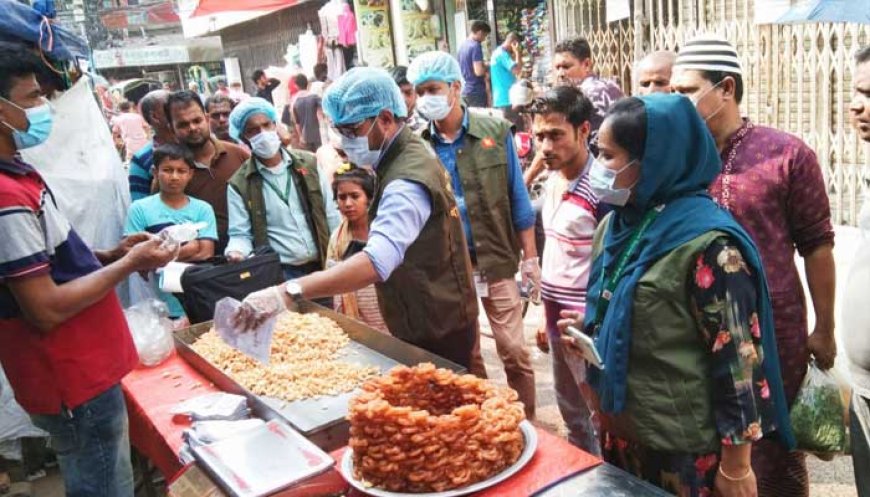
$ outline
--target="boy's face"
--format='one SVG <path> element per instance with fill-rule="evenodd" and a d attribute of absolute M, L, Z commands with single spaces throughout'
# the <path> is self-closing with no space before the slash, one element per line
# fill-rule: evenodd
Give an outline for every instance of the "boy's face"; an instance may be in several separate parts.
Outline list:
<path fill-rule="evenodd" d="M 183 193 L 187 185 L 193 177 L 193 169 L 184 160 L 167 158 L 157 166 L 157 178 L 161 192 L 171 194 L 178 194 Z"/>

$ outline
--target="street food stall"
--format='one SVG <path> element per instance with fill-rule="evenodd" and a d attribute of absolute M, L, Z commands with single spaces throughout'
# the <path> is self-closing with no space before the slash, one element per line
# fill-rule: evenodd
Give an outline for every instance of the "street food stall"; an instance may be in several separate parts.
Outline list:
<path fill-rule="evenodd" d="M 280 316 L 275 329 L 269 365 L 255 364 L 253 359 L 229 356 L 210 322 L 175 331 L 175 352 L 158 366 L 134 370 L 122 383 L 128 402 L 131 444 L 157 467 L 167 483 L 171 495 L 365 495 L 386 496 L 419 495 L 424 488 L 433 496 L 483 495 L 487 496 L 570 495 L 557 493 L 560 486 L 597 485 L 599 490 L 615 483 L 638 491 L 629 495 L 665 495 L 526 421 L 513 391 L 464 374 L 458 365 L 311 302 L 302 301 L 297 312 Z M 270 454 L 261 440 L 248 455 L 229 454 L 237 466 L 227 470 L 190 450 L 191 418 L 178 414 L 178 405 L 221 392 L 243 397 L 252 417 L 265 423 L 261 432 L 301 434 L 304 458 L 299 460 Z M 290 343 L 299 355 L 311 354 L 312 342 L 319 350 L 336 352 L 306 357 L 325 366 L 306 375 L 309 380 L 338 372 L 351 383 L 332 375 L 316 386 L 298 383 L 283 386 L 265 370 L 247 375 L 254 368 L 277 368 L 284 372 L 291 371 Z M 271 493 L 246 493 L 231 483 L 268 474 L 277 465 L 279 476 L 299 469 L 303 459 L 317 469 L 311 476 Z M 369 467 L 370 456 L 382 449 L 398 464 Z M 481 478 L 474 479 L 463 467 L 479 468 Z M 414 471 L 439 466 L 446 468 L 440 473 Z M 258 471 L 239 468 L 260 459 L 255 465 Z M 265 482 L 246 481 L 250 489 Z M 583 495 L 612 495 L 604 490 Z M 396 431 L 408 436 L 384 435 Z M 594 468 L 608 468 L 604 475 Z M 305 393 L 322 392 L 310 398 Z"/>

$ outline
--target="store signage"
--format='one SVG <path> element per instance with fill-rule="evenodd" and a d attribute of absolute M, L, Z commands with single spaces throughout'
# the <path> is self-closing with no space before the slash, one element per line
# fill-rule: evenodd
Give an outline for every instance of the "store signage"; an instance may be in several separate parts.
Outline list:
<path fill-rule="evenodd" d="M 191 62 L 188 47 L 181 45 L 174 46 L 162 46 L 101 50 L 93 50 L 93 57 L 96 68 L 127 67 L 161 65 L 183 64 Z"/>

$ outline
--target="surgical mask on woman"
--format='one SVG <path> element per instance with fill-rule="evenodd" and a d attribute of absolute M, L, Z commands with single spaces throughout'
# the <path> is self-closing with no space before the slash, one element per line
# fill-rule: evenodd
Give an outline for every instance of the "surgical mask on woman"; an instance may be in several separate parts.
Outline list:
<path fill-rule="evenodd" d="M 629 162 L 618 170 L 609 169 L 603 165 L 596 158 L 591 165 L 589 172 L 590 187 L 600 201 L 609 204 L 620 207 L 625 206 L 630 198 L 632 186 L 627 188 L 615 188 L 614 185 L 619 174 L 620 174 L 637 162 L 636 159 Z"/>
<path fill-rule="evenodd" d="M 262 159 L 268 159 L 274 157 L 281 147 L 281 140 L 276 130 L 270 131 L 262 131 L 250 139 L 251 151 L 258 157 Z"/>
<path fill-rule="evenodd" d="M 50 104 L 46 101 L 41 105 L 25 109 L 5 98 L 0 97 L 11 105 L 21 110 L 25 113 L 28 126 L 26 130 L 22 131 L 14 127 L 5 121 L 0 122 L 13 131 L 13 139 L 18 150 L 21 150 L 37 146 L 45 142 L 51 133 L 53 126 L 53 111 Z"/>
<path fill-rule="evenodd" d="M 349 161 L 359 166 L 371 166 L 375 165 L 380 156 L 380 150 L 370 150 L 368 141 L 368 137 L 374 127 L 374 120 L 367 133 L 363 136 L 350 138 L 343 135 L 341 137 L 341 147 L 347 156 Z"/>
<path fill-rule="evenodd" d="M 417 99 L 416 108 L 418 113 L 425 119 L 432 121 L 441 121 L 447 117 L 453 107 L 449 102 L 448 95 L 433 95 L 427 94 Z"/>

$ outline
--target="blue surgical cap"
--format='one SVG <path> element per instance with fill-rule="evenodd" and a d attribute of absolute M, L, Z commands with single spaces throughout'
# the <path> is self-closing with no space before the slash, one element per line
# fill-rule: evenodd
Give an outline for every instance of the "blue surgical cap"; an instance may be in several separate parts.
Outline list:
<path fill-rule="evenodd" d="M 409 66 L 407 74 L 408 81 L 415 86 L 430 81 L 438 81 L 450 84 L 457 80 L 464 83 L 460 67 L 456 59 L 448 53 L 440 51 L 430 51 L 416 57 Z"/>
<path fill-rule="evenodd" d="M 232 111 L 229 117 L 229 134 L 235 140 L 240 140 L 244 130 L 247 120 L 253 115 L 258 113 L 263 114 L 271 120 L 277 123 L 278 117 L 277 112 L 273 104 L 262 98 L 257 97 L 253 97 L 240 102 Z"/>
<path fill-rule="evenodd" d="M 378 115 L 382 110 L 389 110 L 397 117 L 407 117 L 407 110 L 400 89 L 388 72 L 382 69 L 366 67 L 355 67 L 347 72 L 326 89 L 322 102 L 323 109 L 335 125 L 354 124 Z"/>

